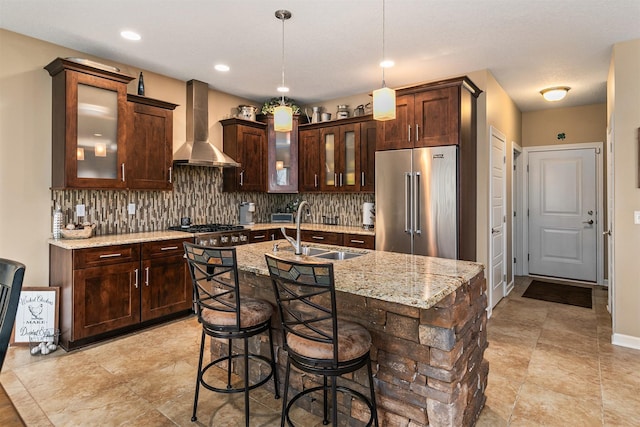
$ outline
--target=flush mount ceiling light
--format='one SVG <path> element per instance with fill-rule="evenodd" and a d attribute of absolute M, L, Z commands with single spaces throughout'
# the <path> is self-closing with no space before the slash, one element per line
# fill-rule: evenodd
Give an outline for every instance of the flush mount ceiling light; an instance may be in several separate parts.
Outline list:
<path fill-rule="evenodd" d="M 386 87 L 384 69 L 393 66 L 393 62 L 385 57 L 385 1 L 382 0 L 382 61 L 379 63 L 382 68 L 382 88 L 373 91 L 373 119 L 381 121 L 396 119 L 396 97 L 395 90 Z"/>
<path fill-rule="evenodd" d="M 285 69 L 284 50 L 285 52 L 284 43 L 284 21 L 290 19 L 292 15 L 290 11 L 286 10 L 278 10 L 274 13 L 276 18 L 282 21 L 282 84 L 277 90 L 282 93 L 282 97 L 280 105 L 274 109 L 274 130 L 277 132 L 288 132 L 292 130 L 293 126 L 293 111 L 291 107 L 285 105 L 284 94 L 290 90 L 285 85 Z"/>
<path fill-rule="evenodd" d="M 137 41 L 141 40 L 141 36 L 137 33 L 133 31 L 127 30 L 123 30 L 125 31 L 121 31 L 120 36 L 128 40 Z"/>
<path fill-rule="evenodd" d="M 545 100 L 550 101 L 559 101 L 564 99 L 571 87 L 561 86 L 559 87 L 555 87 L 544 89 L 540 91 Z"/>

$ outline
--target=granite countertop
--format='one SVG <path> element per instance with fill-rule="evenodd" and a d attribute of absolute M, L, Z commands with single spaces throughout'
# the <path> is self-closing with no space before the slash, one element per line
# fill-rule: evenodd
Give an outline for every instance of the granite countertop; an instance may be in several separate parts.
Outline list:
<path fill-rule="evenodd" d="M 118 234 L 97 236 L 85 239 L 58 239 L 60 240 L 49 239 L 47 243 L 66 249 L 79 249 L 104 246 L 117 245 L 155 241 L 167 240 L 185 238 L 192 238 L 194 235 L 190 233 L 178 231 L 160 231 L 133 233 Z"/>
<path fill-rule="evenodd" d="M 484 270 L 483 265 L 479 263 L 397 253 L 313 244 L 313 246 L 363 253 L 363 255 L 355 258 L 334 262 L 334 269 L 336 289 L 340 291 L 423 309 L 428 309 Z M 305 256 L 296 256 L 292 251 L 286 249 L 292 247 L 284 240 L 237 246 L 238 269 L 264 276 L 269 274 L 266 266 L 265 253 L 271 253 L 283 258 L 302 260 L 309 262 L 330 262 L 325 259 Z M 272 252 L 274 243 L 278 243 L 279 249 L 276 253 Z"/>
<path fill-rule="evenodd" d="M 307 230 L 331 232 L 350 234 L 357 234 L 374 236 L 376 232 L 372 229 L 365 229 L 361 227 L 353 226 L 335 225 L 331 225 L 311 223 L 301 223 L 301 230 Z M 296 229 L 295 223 L 257 223 L 253 225 L 245 225 L 246 229 L 257 231 L 261 230 L 285 227 L 287 229 Z"/>

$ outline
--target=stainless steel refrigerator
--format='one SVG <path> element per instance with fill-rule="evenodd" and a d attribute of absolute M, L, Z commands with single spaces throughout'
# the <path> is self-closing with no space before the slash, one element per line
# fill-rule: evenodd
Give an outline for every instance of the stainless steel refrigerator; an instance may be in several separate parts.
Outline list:
<path fill-rule="evenodd" d="M 457 180 L 457 146 L 437 147 L 384 151 L 376 151 L 375 166 L 375 178 L 376 218 L 375 229 L 376 249 L 379 250 L 458 259 L 457 198 L 458 187 Z"/>

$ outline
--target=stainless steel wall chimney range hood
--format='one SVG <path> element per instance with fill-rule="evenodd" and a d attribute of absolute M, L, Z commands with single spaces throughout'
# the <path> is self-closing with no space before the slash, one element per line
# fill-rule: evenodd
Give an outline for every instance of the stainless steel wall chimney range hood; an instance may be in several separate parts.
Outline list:
<path fill-rule="evenodd" d="M 186 133 L 187 141 L 174 154 L 174 163 L 196 166 L 221 167 L 238 167 L 241 165 L 224 153 L 208 141 L 208 84 L 195 80 L 191 80 L 187 82 L 187 92 Z"/>

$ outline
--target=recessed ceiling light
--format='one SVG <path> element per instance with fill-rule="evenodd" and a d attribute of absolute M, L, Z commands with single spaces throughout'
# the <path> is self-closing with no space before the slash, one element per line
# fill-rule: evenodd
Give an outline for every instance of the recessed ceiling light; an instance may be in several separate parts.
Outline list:
<path fill-rule="evenodd" d="M 222 72 L 226 72 L 230 70 L 230 68 L 228 65 L 222 64 L 216 64 L 214 67 L 215 70 Z"/>
<path fill-rule="evenodd" d="M 127 30 L 120 32 L 120 35 L 124 38 L 128 40 L 136 41 L 141 40 L 141 36 L 137 33 L 133 31 Z"/>
<path fill-rule="evenodd" d="M 389 59 L 388 59 L 380 62 L 380 67 L 385 68 L 389 68 L 394 66 L 394 61 Z"/>
<path fill-rule="evenodd" d="M 570 89 L 571 88 L 564 86 L 560 87 L 555 87 L 544 89 L 540 91 L 545 100 L 550 101 L 558 101 L 563 99 L 567 94 Z"/>
<path fill-rule="evenodd" d="M 284 86 L 281 86 L 277 88 L 277 91 L 282 93 L 286 93 L 289 92 L 289 88 Z"/>

